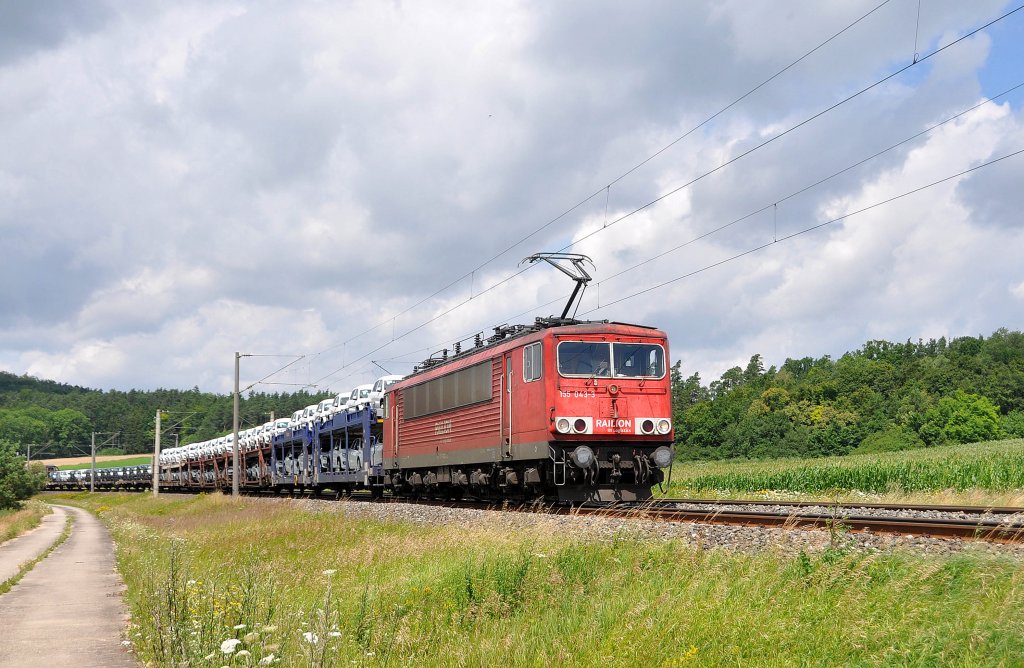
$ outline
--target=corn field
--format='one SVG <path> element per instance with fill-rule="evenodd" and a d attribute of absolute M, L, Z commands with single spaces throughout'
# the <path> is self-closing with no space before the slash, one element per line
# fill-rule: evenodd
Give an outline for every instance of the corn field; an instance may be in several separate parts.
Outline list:
<path fill-rule="evenodd" d="M 797 492 L 831 492 L 855 490 L 872 493 L 983 489 L 993 491 L 1024 490 L 1024 438 L 1006 441 L 960 445 L 875 455 L 859 455 L 824 459 L 724 462 L 684 465 L 679 485 L 690 490 L 712 490 L 750 492 L 765 490 Z"/>

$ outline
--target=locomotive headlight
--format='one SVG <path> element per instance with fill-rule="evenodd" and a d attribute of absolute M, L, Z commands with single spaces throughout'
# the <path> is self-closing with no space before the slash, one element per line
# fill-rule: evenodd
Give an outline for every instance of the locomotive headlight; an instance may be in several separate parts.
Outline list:
<path fill-rule="evenodd" d="M 574 422 L 573 427 L 574 431 L 580 433 L 585 433 L 587 430 L 587 421 L 582 418 L 577 418 Z"/>
<path fill-rule="evenodd" d="M 594 460 L 594 453 L 592 449 L 584 444 L 575 448 L 570 455 L 570 458 L 574 465 L 582 469 L 588 468 Z"/>
<path fill-rule="evenodd" d="M 669 420 L 665 419 L 658 420 L 657 429 L 659 434 L 668 434 L 671 429 L 671 424 Z"/>
<path fill-rule="evenodd" d="M 567 418 L 559 418 L 556 422 L 556 428 L 558 432 L 563 433 L 569 433 L 570 429 L 570 424 Z"/>
<path fill-rule="evenodd" d="M 659 468 L 664 468 L 670 465 L 672 460 L 672 452 L 670 448 L 666 446 L 661 446 L 655 450 L 650 456 L 651 461 Z"/>
<path fill-rule="evenodd" d="M 655 424 L 653 420 L 649 419 L 645 419 L 641 421 L 640 426 L 641 431 L 646 434 L 650 434 L 654 432 Z"/>

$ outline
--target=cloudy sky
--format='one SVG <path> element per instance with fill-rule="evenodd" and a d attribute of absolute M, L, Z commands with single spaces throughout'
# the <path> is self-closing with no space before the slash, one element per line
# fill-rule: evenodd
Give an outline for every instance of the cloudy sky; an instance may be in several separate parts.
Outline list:
<path fill-rule="evenodd" d="M 999 327 L 1024 328 L 1024 153 L 866 211 L 867 207 L 1024 149 L 1024 88 L 999 96 L 1024 81 L 1024 9 L 953 45 L 954 41 L 1019 6 L 1017 1 L 922 0 L 908 0 L 748 2 L 293 2 L 0 0 L 0 369 L 102 389 L 174 387 L 229 392 L 235 352 L 305 356 L 262 390 L 287 390 L 306 383 L 341 391 L 389 371 L 402 373 L 434 351 L 491 326 L 559 312 L 572 283 L 549 266 L 518 266 L 531 252 L 565 250 L 592 256 L 594 279 L 578 312 L 586 317 L 657 325 L 669 333 L 672 358 L 708 381 L 759 352 L 770 365 L 792 356 L 840 354 L 869 340 L 988 334 Z M 291 358 L 255 357 L 242 361 L 242 385 L 258 381 Z M 861 21 L 716 117 L 718 112 L 867 13 Z M 806 123 L 822 111 L 905 67 L 903 72 Z"/>

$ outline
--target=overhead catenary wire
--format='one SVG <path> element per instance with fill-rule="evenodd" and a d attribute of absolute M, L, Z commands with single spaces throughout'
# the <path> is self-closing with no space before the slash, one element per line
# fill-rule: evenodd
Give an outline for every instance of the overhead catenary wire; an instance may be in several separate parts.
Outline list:
<path fill-rule="evenodd" d="M 777 205 L 785 202 L 809 190 L 825 183 L 897 148 L 931 132 L 1023 87 L 1024 81 L 973 106 L 928 127 L 917 133 L 870 155 L 842 169 L 835 172 L 755 210 L 712 229 L 607 277 L 597 284 L 607 282 L 685 247 L 753 217 L 770 209 L 777 214 Z M 777 241 L 777 222 L 773 217 L 773 242 Z"/>
<path fill-rule="evenodd" d="M 693 243 L 708 237 L 714 234 L 776 206 L 828 181 L 852 170 L 872 160 L 935 130 L 999 99 L 1023 87 L 1023 81 L 997 94 L 928 127 L 902 140 L 876 152 L 848 166 L 799 189 L 774 201 L 774 202 L 708 231 L 672 248 L 668 249 L 629 267 L 617 272 L 597 283 L 597 288 L 602 283 L 612 280 Z M 514 319 L 564 300 L 567 295 L 563 295 L 545 303 L 537 305 L 505 319 Z M 465 305 L 470 299 L 459 303 L 442 313 L 437 315 L 431 320 L 401 335 L 399 339 Z M 522 273 L 522 270 L 486 289 L 489 290 L 495 288 Z M 598 308 L 587 311 L 583 314 L 585 315 L 615 304 L 622 299 L 610 303 L 600 304 Z M 431 350 L 444 343 L 439 343 L 426 347 L 404 353 L 409 356 L 412 352 Z M 790 239 L 793 235 L 777 238 L 777 229 L 773 234 L 773 244 Z M 347 367 L 343 367 L 320 379 L 321 381 L 328 377 L 331 377 Z M 372 351 L 368 355 L 387 347 L 391 342 Z M 925 187 L 940 183 L 940 181 Z M 464 338 L 473 335 L 469 333 Z M 354 363 L 361 360 L 353 360 Z"/>
<path fill-rule="evenodd" d="M 912 62 L 859 90 L 777 134 L 729 159 L 719 165 L 664 193 L 601 227 L 562 247 L 556 252 L 564 252 L 572 247 L 676 194 L 711 175 L 800 128 L 899 75 L 998 22 L 1023 9 L 1023 4 L 991 21 Z"/>
<path fill-rule="evenodd" d="M 368 334 L 398 317 L 409 312 L 458 284 L 468 278 L 472 281 L 476 273 L 496 260 L 581 207 L 603 192 L 606 197 L 606 216 L 611 187 L 630 175 L 723 114 L 857 25 L 891 2 L 890 0 L 883 1 L 845 26 L 726 105 L 686 131 L 592 193 L 521 238 L 454 280 L 406 308 L 349 338 L 344 342 L 334 345 L 319 351 L 316 355 L 328 352 Z M 472 295 L 472 283 L 470 289 Z"/>
<path fill-rule="evenodd" d="M 792 239 L 912 195 L 949 181 L 1024 153 L 1024 148 L 1015 151 L 903 193 L 891 197 L 782 237 L 776 241 L 765 243 L 729 257 L 676 277 L 614 300 L 598 308 L 592 309 L 583 314 L 586 315 L 661 288 L 733 261 L 785 241 Z"/>
<path fill-rule="evenodd" d="M 960 43 L 985 29 L 1024 9 L 1024 5 L 1019 5 L 975 29 L 913 61 L 808 117 L 796 124 L 684 183 L 562 247 L 558 252 L 563 252 L 603 231 L 680 192 L 686 188 L 740 160 L 745 157 L 808 124 L 852 100 Z M 522 274 L 534 265 L 528 265 L 522 269 L 515 272 L 484 289 L 398 335 L 393 335 L 391 341 L 387 342 L 311 383 L 315 386 L 355 363 L 361 361 L 387 347 L 391 344 L 450 314 L 461 307 L 501 286 Z M 522 239 L 527 239 L 577 208 L 577 204 Z M 495 259 L 500 253 L 472 271 L 476 271 Z M 591 199 L 605 190 L 602 188 L 586 199 Z M 436 292 L 433 296 L 457 283 L 456 281 L 440 291 Z M 340 346 L 326 349 L 317 355 Z M 424 303 L 420 301 L 410 309 Z M 461 282 L 468 274 L 459 278 Z"/>

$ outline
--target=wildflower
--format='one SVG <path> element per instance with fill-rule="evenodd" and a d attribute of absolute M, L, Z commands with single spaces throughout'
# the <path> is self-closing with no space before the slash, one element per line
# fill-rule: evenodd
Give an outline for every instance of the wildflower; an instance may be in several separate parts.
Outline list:
<path fill-rule="evenodd" d="M 277 630 L 277 629 L 276 625 L 268 625 L 262 627 L 262 630 L 267 633 L 271 633 Z"/>
<path fill-rule="evenodd" d="M 215 653 L 211 653 L 205 657 L 204 656 L 204 661 L 211 662 L 216 658 L 216 653 L 214 652 Z"/>
<path fill-rule="evenodd" d="M 239 624 L 234 626 L 234 630 L 243 630 L 246 628 L 246 624 Z"/>
<path fill-rule="evenodd" d="M 336 573 L 338 571 L 335 569 L 327 569 L 323 571 L 322 570 L 322 575 L 329 576 L 330 576 Z"/>
<path fill-rule="evenodd" d="M 274 654 L 269 654 L 260 660 L 258 665 L 265 666 L 272 664 L 276 658 Z"/>
<path fill-rule="evenodd" d="M 223 654 L 230 654 L 234 652 L 239 644 L 241 644 L 242 641 L 238 639 L 227 639 L 221 643 L 220 649 Z"/>
<path fill-rule="evenodd" d="M 302 634 L 304 639 L 309 643 L 315 645 L 319 643 L 320 639 L 315 633 L 311 632 L 306 632 Z"/>
<path fill-rule="evenodd" d="M 242 649 L 244 650 L 241 650 L 235 655 L 237 659 L 246 659 L 251 656 L 251 653 L 247 650 Z"/>
<path fill-rule="evenodd" d="M 341 637 L 341 635 L 342 635 L 340 631 L 330 631 L 328 635 L 335 638 L 337 637 Z"/>
<path fill-rule="evenodd" d="M 250 632 L 243 637 L 243 641 L 247 644 L 251 644 L 259 639 L 259 634 L 255 632 Z"/>

